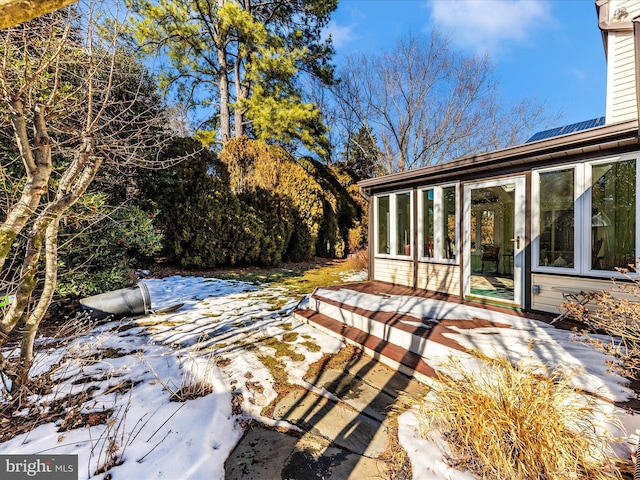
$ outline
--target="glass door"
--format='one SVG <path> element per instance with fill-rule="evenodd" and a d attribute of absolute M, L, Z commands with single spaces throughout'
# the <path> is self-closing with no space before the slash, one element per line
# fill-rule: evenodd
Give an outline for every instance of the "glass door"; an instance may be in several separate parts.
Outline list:
<path fill-rule="evenodd" d="M 524 176 L 509 179 L 474 183 L 465 186 L 464 231 L 469 233 L 463 237 L 464 259 L 463 271 L 464 275 L 465 297 L 500 304 L 505 304 L 522 307 L 522 287 L 524 260 L 524 185 Z"/>

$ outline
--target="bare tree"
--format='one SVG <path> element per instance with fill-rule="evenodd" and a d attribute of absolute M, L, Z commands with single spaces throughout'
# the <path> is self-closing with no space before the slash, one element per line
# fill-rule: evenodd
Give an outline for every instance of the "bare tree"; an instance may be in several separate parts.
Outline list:
<path fill-rule="evenodd" d="M 119 166 L 155 162 L 148 152 L 158 152 L 164 121 L 154 104 L 147 104 L 140 94 L 144 87 L 141 67 L 123 52 L 118 45 L 118 23 L 98 24 L 108 13 L 101 2 L 91 0 L 76 8 L 70 7 L 0 32 L 0 110 L 9 121 L 0 125 L 1 132 L 13 132 L 13 145 L 0 160 L 4 182 L 9 181 L 17 192 L 15 197 L 5 197 L 2 209 L 5 216 L 0 226 L 0 268 L 2 272 L 0 290 L 15 296 L 9 306 L 4 307 L 0 327 L 0 346 L 4 345 L 10 333 L 20 324 L 24 325 L 19 362 L 14 366 L 0 356 L 2 369 L 18 386 L 25 378 L 33 358 L 33 346 L 38 328 L 51 302 L 58 276 L 58 230 L 62 217 L 83 195 L 102 165 L 109 162 Z"/>
<path fill-rule="evenodd" d="M 526 101 L 514 108 L 504 108 L 497 99 L 498 87 L 492 78 L 493 70 L 488 57 L 470 57 L 452 48 L 448 39 L 434 31 L 429 38 L 411 36 L 398 40 L 393 50 L 373 55 L 356 54 L 348 58 L 346 64 L 339 72 L 340 82 L 334 90 L 337 99 L 334 113 L 347 137 L 362 127 L 377 139 L 377 143 L 382 153 L 380 172 L 390 173 L 434 164 L 467 154 L 481 152 L 504 147 L 525 140 L 526 127 L 543 123 L 547 119 L 544 109 L 535 101 Z"/>

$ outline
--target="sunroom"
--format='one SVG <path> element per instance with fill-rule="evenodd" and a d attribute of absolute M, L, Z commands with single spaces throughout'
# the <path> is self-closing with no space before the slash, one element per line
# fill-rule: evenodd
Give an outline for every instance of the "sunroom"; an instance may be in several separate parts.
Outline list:
<path fill-rule="evenodd" d="M 556 312 L 568 291 L 595 291 L 610 287 L 612 278 L 625 279 L 617 270 L 636 263 L 640 242 L 639 175 L 637 164 L 640 153 L 637 121 L 603 126 L 537 141 L 496 152 L 466 157 L 443 164 L 367 180 L 360 183 L 361 191 L 370 198 L 370 279 L 427 290 L 436 294 L 500 305 L 529 311 Z"/>

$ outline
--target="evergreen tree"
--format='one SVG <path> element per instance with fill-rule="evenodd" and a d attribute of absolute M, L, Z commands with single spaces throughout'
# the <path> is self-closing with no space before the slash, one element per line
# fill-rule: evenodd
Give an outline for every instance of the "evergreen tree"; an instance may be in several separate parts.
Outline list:
<path fill-rule="evenodd" d="M 343 164 L 352 171 L 358 181 L 364 179 L 373 177 L 376 172 L 376 167 L 381 157 L 381 153 L 377 145 L 375 136 L 364 125 L 354 134 L 350 135 L 346 144 L 343 154 Z"/>
<path fill-rule="evenodd" d="M 204 106 L 216 105 L 213 114 L 199 119 L 197 137 L 206 143 L 222 142 L 248 134 L 267 140 L 287 143 L 297 138 L 308 147 L 323 150 L 326 144 L 321 116 L 315 105 L 303 102 L 301 93 L 296 84 L 299 73 L 304 72 L 331 84 L 334 70 L 329 64 L 333 51 L 329 40 L 322 40 L 321 34 L 337 4 L 337 0 L 294 0 L 283 2 L 248 0 L 240 1 L 222 0 L 191 0 L 180 2 L 173 0 L 127 0 L 135 15 L 132 19 L 129 37 L 148 52 L 156 53 L 164 62 L 161 80 L 163 86 L 175 92 L 182 102 L 202 112 Z"/>

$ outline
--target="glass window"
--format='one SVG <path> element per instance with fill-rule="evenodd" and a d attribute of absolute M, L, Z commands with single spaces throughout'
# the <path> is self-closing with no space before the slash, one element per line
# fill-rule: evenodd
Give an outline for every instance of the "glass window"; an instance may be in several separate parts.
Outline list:
<path fill-rule="evenodd" d="M 396 255 L 411 255 L 411 195 L 408 191 L 407 193 L 396 194 Z"/>
<path fill-rule="evenodd" d="M 591 233 L 590 237 L 591 269 L 596 270 L 615 270 L 616 267 L 627 268 L 629 264 L 634 264 L 636 248 L 635 242 L 636 232 L 636 160 L 631 160 L 593 165 L 592 170 L 591 197 Z"/>
<path fill-rule="evenodd" d="M 390 201 L 389 196 L 383 196 L 381 197 L 377 197 L 377 224 L 378 228 L 377 233 L 377 253 L 382 254 L 390 254 Z"/>
<path fill-rule="evenodd" d="M 422 192 L 423 237 L 423 256 L 428 257 L 434 257 L 434 191 L 431 189 Z"/>
<path fill-rule="evenodd" d="M 442 210 L 443 214 L 442 218 L 443 246 L 443 259 L 455 259 L 456 223 L 456 187 L 454 186 L 442 188 Z"/>
<path fill-rule="evenodd" d="M 539 173 L 539 234 L 538 253 L 539 265 L 544 266 L 573 268 L 575 259 L 574 236 L 575 211 L 574 206 L 575 179 L 574 168 L 569 169 Z"/>

